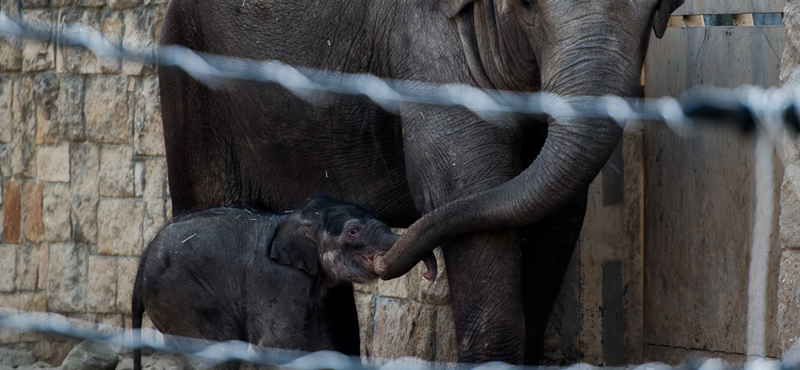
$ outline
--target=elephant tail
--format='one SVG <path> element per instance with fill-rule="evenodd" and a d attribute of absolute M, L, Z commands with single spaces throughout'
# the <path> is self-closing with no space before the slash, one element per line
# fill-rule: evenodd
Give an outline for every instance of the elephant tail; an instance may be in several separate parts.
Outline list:
<path fill-rule="evenodd" d="M 141 299 L 143 284 L 143 272 L 142 263 L 140 263 L 135 279 L 131 302 L 133 338 L 135 346 L 133 352 L 133 370 L 142 370 L 141 361 L 141 356 L 142 338 L 141 331 L 143 314 L 145 309 Z M 142 256 L 142 260 L 144 260 L 144 256 Z"/>

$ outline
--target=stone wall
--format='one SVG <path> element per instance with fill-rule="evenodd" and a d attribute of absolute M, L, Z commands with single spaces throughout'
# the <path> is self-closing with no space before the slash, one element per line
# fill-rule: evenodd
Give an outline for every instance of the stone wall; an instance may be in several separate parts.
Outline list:
<path fill-rule="evenodd" d="M 780 243 L 780 257 L 778 303 L 778 329 L 780 349 L 785 352 L 800 336 L 800 146 L 795 138 L 787 136 L 783 139 L 782 157 L 785 168 L 783 182 L 781 186 Z M 800 1 L 790 1 L 784 10 L 785 42 L 784 52 L 782 57 L 780 81 L 782 86 L 796 88 L 800 87 L 800 27 Z"/>
<path fill-rule="evenodd" d="M 144 245 L 170 216 L 157 81 L 153 69 L 137 63 L 98 59 L 88 52 L 60 46 L 57 41 L 64 25 L 81 23 L 101 31 L 119 47 L 150 46 L 155 43 L 166 0 L 2 0 L 2 11 L 18 22 L 52 25 L 50 42 L 0 40 L 0 220 L 0 306 L 28 311 L 51 311 L 97 323 L 130 327 L 130 294 L 139 256 Z M 31 336 L 5 330 L 0 338 L 3 343 L 36 340 Z M 59 353 L 53 347 L 42 352 Z"/>

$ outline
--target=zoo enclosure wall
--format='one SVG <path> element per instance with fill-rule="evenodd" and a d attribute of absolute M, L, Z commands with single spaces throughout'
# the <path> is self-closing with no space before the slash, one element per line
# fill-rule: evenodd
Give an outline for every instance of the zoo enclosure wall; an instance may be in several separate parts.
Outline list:
<path fill-rule="evenodd" d="M 59 46 L 56 38 L 62 25 L 80 23 L 99 29 L 121 47 L 155 44 L 166 0 L 2 0 L 2 10 L 16 20 L 51 25 L 54 39 L 48 42 L 0 40 L 0 173 L 2 177 L 0 268 L 0 306 L 32 311 L 51 311 L 97 323 L 130 326 L 130 289 L 141 249 L 164 222 L 170 218 L 157 82 L 153 69 L 134 62 L 102 62 L 89 53 Z M 720 259 L 739 272 L 731 285 L 718 270 L 707 270 L 700 262 L 678 271 L 687 259 L 663 259 L 658 248 L 693 250 L 697 246 L 682 239 L 653 243 L 661 227 L 654 223 L 648 196 L 663 191 L 663 187 L 649 188 L 652 155 L 649 151 L 652 126 L 633 123 L 626 130 L 620 149 L 592 186 L 589 210 L 582 237 L 550 323 L 547 352 L 553 361 L 603 363 L 637 363 L 649 360 L 681 361 L 693 350 L 738 360 L 749 354 L 741 335 L 716 334 L 717 328 L 740 324 L 742 310 L 748 312 L 749 300 L 741 300 L 742 275 L 749 276 L 750 239 L 722 256 L 687 252 L 688 261 Z M 454 361 L 455 341 L 445 279 L 441 275 L 436 286 L 427 286 L 419 267 L 401 279 L 357 286 L 357 302 L 361 323 L 362 353 L 387 357 L 412 355 L 431 360 Z M 75 343 L 40 341 L 33 335 L 3 330 L 2 343 L 28 342 L 55 362 Z M 750 217 L 708 222 L 684 235 L 718 234 L 754 220 Z M 753 184 L 723 173 L 730 165 L 713 165 L 715 175 L 742 185 L 734 190 L 750 210 Z M 664 300 L 676 300 L 674 293 L 686 300 L 683 317 L 662 319 L 658 310 Z M 733 137 L 718 141 L 732 153 L 755 146 L 752 141 Z M 719 305 L 691 305 L 728 296 L 736 297 L 730 305 L 732 314 L 718 314 Z M 663 40 L 652 41 L 646 80 L 662 69 L 651 58 Z M 686 63 L 677 73 L 709 74 L 720 71 Z M 775 355 L 780 349 L 765 328 L 764 354 Z M 706 148 L 696 160 L 701 167 L 721 154 Z M 663 292 L 652 299 L 653 281 L 681 292 Z M 683 85 L 661 92 L 645 89 L 654 96 L 679 93 Z M 668 30 L 667 35 L 685 35 L 698 32 L 682 28 Z M 774 13 L 783 8 L 783 1 L 767 1 Z M 688 274 L 689 282 L 675 282 L 673 273 Z M 671 46 L 657 59 L 662 62 L 679 47 Z M 702 292 L 684 288 L 695 287 L 698 281 L 710 287 Z M 730 45 L 743 43 L 740 38 L 722 37 Z M 680 195 L 699 191 L 691 186 L 689 190 L 673 190 Z M 733 84 L 730 74 L 721 73 L 719 78 Z M 713 204 L 729 202 L 727 196 L 719 196 Z M 711 50 L 711 45 L 690 45 L 701 50 Z M 646 81 L 646 88 L 668 84 Z M 707 238 L 707 245 L 729 245 Z M 720 195 L 719 191 L 707 186 L 701 190 Z M 767 287 L 768 293 L 778 289 L 775 283 Z M 659 275 L 664 265 L 674 269 Z M 767 302 L 765 312 L 775 312 Z"/>

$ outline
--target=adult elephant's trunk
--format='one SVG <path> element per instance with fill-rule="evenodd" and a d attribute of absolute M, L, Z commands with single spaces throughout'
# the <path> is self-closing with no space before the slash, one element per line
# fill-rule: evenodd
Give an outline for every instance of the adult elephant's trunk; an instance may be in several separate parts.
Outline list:
<path fill-rule="evenodd" d="M 605 163 L 620 139 L 622 128 L 610 119 L 554 118 L 549 121 L 547 138 L 540 153 L 530 166 L 513 179 L 497 186 L 445 204 L 426 214 L 409 228 L 385 256 L 376 260 L 376 271 L 382 279 L 389 279 L 402 275 L 444 241 L 455 236 L 480 231 L 515 228 L 534 223 L 558 209 L 587 188 Z M 631 96 L 636 92 L 641 65 L 641 45 L 631 46 L 621 45 L 605 32 L 605 34 L 592 33 L 578 43 L 563 39 L 564 48 L 553 48 L 550 53 L 542 53 L 541 72 L 544 90 L 564 96 L 600 96 L 608 94 Z"/>

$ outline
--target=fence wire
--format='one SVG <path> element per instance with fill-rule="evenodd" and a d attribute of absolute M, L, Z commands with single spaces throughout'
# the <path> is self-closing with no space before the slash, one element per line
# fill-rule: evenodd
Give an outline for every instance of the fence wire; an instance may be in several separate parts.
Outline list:
<path fill-rule="evenodd" d="M 748 86 L 731 89 L 695 87 L 677 99 L 670 97 L 655 99 L 626 98 L 611 95 L 599 97 L 577 96 L 564 97 L 545 92 L 527 93 L 481 89 L 461 84 L 439 84 L 378 78 L 371 74 L 353 74 L 293 67 L 277 61 L 258 61 L 200 53 L 181 46 L 164 46 L 148 49 L 133 48 L 120 49 L 95 29 L 84 25 L 63 26 L 57 34 L 54 27 L 47 28 L 17 23 L 0 11 L 0 34 L 11 40 L 22 38 L 56 42 L 60 45 L 86 48 L 101 58 L 120 58 L 146 64 L 180 68 L 197 80 L 212 88 L 219 87 L 224 80 L 238 80 L 277 83 L 298 96 L 310 99 L 315 93 L 329 93 L 366 96 L 386 110 L 397 113 L 401 105 L 409 103 L 464 107 L 485 118 L 508 113 L 543 115 L 559 118 L 609 118 L 622 125 L 629 120 L 663 121 L 675 132 L 682 135 L 690 134 L 689 126 L 691 122 L 719 122 L 732 123 L 744 131 L 748 132 L 760 127 L 773 134 L 788 129 L 795 133 L 800 131 L 800 94 L 794 90 Z"/>
<path fill-rule="evenodd" d="M 366 96 L 386 110 L 397 113 L 403 104 L 427 104 L 464 107 L 485 118 L 512 113 L 568 118 L 610 118 L 622 126 L 629 120 L 659 121 L 665 123 L 675 132 L 682 135 L 692 134 L 699 123 L 725 123 L 734 125 L 744 132 L 760 129 L 773 138 L 786 131 L 800 133 L 800 92 L 791 89 L 744 86 L 734 89 L 695 87 L 678 98 L 638 99 L 613 96 L 591 97 L 563 97 L 548 93 L 522 93 L 486 90 L 459 84 L 435 84 L 423 82 L 382 79 L 370 74 L 352 74 L 293 67 L 277 61 L 256 61 L 199 53 L 180 46 L 163 46 L 153 49 L 119 48 L 93 28 L 81 25 L 64 26 L 57 33 L 54 27 L 38 27 L 14 22 L 4 13 L 0 12 L 0 34 L 11 41 L 26 38 L 85 48 L 102 58 L 124 59 L 151 65 L 177 67 L 211 88 L 217 88 L 226 80 L 250 81 L 276 83 L 300 97 L 313 100 L 315 94 L 328 93 Z M 522 367 L 499 363 L 475 365 L 459 364 L 435 364 L 422 361 L 367 359 L 352 357 L 329 351 L 310 353 L 257 347 L 241 341 L 215 342 L 186 338 L 153 335 L 152 331 L 124 330 L 120 328 L 95 328 L 83 321 L 71 319 L 52 313 L 35 313 L 0 311 L 0 329 L 28 333 L 52 334 L 99 342 L 126 350 L 145 348 L 202 359 L 207 363 L 216 364 L 237 360 L 259 365 L 278 366 L 311 370 L 323 369 L 346 370 L 379 369 L 429 369 L 433 368 L 498 370 L 545 367 Z M 755 358 L 744 364 L 733 365 L 719 359 L 696 359 L 679 366 L 652 363 L 626 366 L 625 369 L 648 370 L 684 369 L 689 370 L 720 370 L 724 369 L 769 370 L 800 369 L 800 348 L 785 353 L 782 360 Z M 594 369 L 589 364 L 580 364 L 562 368 L 573 370 Z"/>
<path fill-rule="evenodd" d="M 193 364 L 200 364 L 204 367 L 235 361 L 258 365 L 305 370 L 319 370 L 323 369 L 340 370 L 430 370 L 437 369 L 460 370 L 578 370 L 610 369 L 649 370 L 800 370 L 800 348 L 788 351 L 782 360 L 756 357 L 743 364 L 730 363 L 718 358 L 696 358 L 675 366 L 659 363 L 648 363 L 615 367 L 606 366 L 598 367 L 582 363 L 569 366 L 519 366 L 498 362 L 479 364 L 433 363 L 414 358 L 385 359 L 351 356 L 328 350 L 310 353 L 283 349 L 258 347 L 242 341 L 217 342 L 192 338 L 156 335 L 152 329 L 130 330 L 114 327 L 98 327 L 83 320 L 73 319 L 54 313 L 0 310 L 0 329 L 47 335 L 55 335 L 82 340 L 88 340 L 106 345 L 123 354 L 137 348 L 148 348 L 158 352 L 186 356 Z"/>

